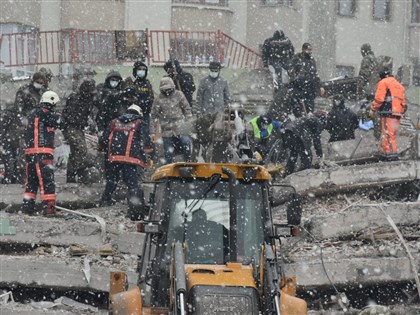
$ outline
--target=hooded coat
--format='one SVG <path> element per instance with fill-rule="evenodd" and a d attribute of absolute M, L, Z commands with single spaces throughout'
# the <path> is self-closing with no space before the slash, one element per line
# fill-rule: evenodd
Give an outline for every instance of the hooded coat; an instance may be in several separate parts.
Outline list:
<path fill-rule="evenodd" d="M 294 54 L 294 47 L 289 38 L 285 36 L 283 31 L 277 30 L 273 35 L 273 36 L 265 40 L 262 49 L 262 57 L 264 66 L 272 65 L 276 66 L 278 65 L 285 69 L 290 69 L 290 61 Z"/>
<path fill-rule="evenodd" d="M 132 76 L 127 78 L 125 82 L 126 87 L 133 86 L 136 88 L 138 101 L 138 105 L 141 107 L 144 117 L 148 116 L 150 114 L 154 99 L 154 95 L 152 86 L 150 82 L 147 78 L 148 72 L 148 66 L 143 62 L 139 61 L 134 64 Z M 138 77 L 136 73 L 140 66 L 144 67 L 146 68 L 145 72 L 145 76 L 142 78 Z"/>
<path fill-rule="evenodd" d="M 124 84 L 123 79 L 121 75 L 118 71 L 112 71 L 108 73 L 104 83 L 101 90 L 99 99 L 100 103 L 100 109 L 97 114 L 96 119 L 97 126 L 99 131 L 104 131 L 108 126 L 113 119 L 118 117 L 126 112 L 127 107 L 124 101 L 123 92 L 123 88 Z M 117 78 L 121 81 L 118 86 L 114 88 L 110 86 L 110 78 Z"/>
<path fill-rule="evenodd" d="M 169 77 L 174 80 L 175 85 L 176 89 L 181 90 L 184 94 L 187 99 L 187 100 L 191 107 L 193 103 L 193 94 L 196 89 L 196 88 L 193 77 L 190 73 L 184 71 L 177 60 L 174 60 L 173 63 L 175 67 L 177 74 L 175 78 L 174 79 L 174 74 L 170 75 L 169 73 L 168 76 Z M 167 71 L 167 69 L 172 68 L 172 63 L 171 61 L 167 61 L 164 66 L 164 70 Z"/>
<path fill-rule="evenodd" d="M 152 133 L 155 133 L 158 127 L 157 126 L 159 123 L 162 132 L 162 136 L 165 137 L 177 136 L 182 135 L 181 127 L 185 124 L 186 120 L 190 120 L 192 117 L 192 113 L 191 108 L 185 96 L 181 91 L 175 90 L 175 86 L 172 80 L 168 76 L 161 79 L 160 90 L 166 90 L 173 89 L 173 92 L 169 95 L 167 95 L 160 93 L 154 102 L 151 114 L 152 122 Z"/>

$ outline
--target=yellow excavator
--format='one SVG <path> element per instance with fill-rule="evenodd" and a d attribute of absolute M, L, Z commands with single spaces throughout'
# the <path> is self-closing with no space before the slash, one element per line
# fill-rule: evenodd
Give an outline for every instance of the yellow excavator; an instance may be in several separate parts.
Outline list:
<path fill-rule="evenodd" d="M 139 261 L 139 278 L 137 287 L 126 290 L 125 273 L 111 272 L 110 297 L 110 310 L 112 314 L 139 315 L 177 314 L 182 315 L 190 314 L 243 315 L 261 314 L 302 315 L 307 314 L 306 302 L 296 297 L 296 277 L 285 275 L 277 258 L 275 242 L 281 237 L 296 235 L 301 215 L 301 197 L 295 193 L 291 193 L 287 210 L 288 224 L 273 225 L 270 203 L 270 175 L 263 166 L 242 164 L 175 163 L 160 167 L 153 175 L 154 190 L 150 197 L 149 219 L 138 223 L 138 230 L 146 234 L 142 257 Z"/>

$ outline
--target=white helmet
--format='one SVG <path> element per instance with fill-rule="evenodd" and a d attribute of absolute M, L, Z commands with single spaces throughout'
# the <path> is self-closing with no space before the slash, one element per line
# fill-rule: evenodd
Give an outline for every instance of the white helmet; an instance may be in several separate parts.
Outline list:
<path fill-rule="evenodd" d="M 135 111 L 140 115 L 142 115 L 142 111 L 140 107 L 137 105 L 134 104 L 130 106 L 130 108 L 129 106 L 127 110 L 131 110 Z"/>
<path fill-rule="evenodd" d="M 42 94 L 40 102 L 43 103 L 47 103 L 53 106 L 55 106 L 60 100 L 59 96 L 54 92 L 52 91 L 46 91 L 46 92 Z"/>

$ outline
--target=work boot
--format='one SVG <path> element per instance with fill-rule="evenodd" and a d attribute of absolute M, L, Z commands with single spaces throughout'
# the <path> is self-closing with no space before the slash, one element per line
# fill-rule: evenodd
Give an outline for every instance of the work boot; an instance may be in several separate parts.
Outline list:
<path fill-rule="evenodd" d="M 102 198 L 99 203 L 99 207 L 106 207 L 114 205 L 116 203 L 111 199 L 106 199 Z"/>
<path fill-rule="evenodd" d="M 48 217 L 52 217 L 56 216 L 55 200 L 46 200 L 46 201 L 42 201 L 41 205 L 42 203 L 43 216 Z"/>
<path fill-rule="evenodd" d="M 29 215 L 36 215 L 35 208 L 35 200 L 29 199 L 24 199 L 22 205 L 21 204 L 21 209 L 22 213 Z"/>

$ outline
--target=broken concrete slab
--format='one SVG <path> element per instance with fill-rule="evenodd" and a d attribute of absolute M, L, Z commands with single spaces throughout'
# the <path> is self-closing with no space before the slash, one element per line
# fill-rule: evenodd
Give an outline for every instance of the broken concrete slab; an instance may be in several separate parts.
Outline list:
<path fill-rule="evenodd" d="M 81 203 L 90 204 L 94 204 L 100 200 L 100 197 L 103 192 L 104 186 L 103 184 L 91 184 L 87 185 L 77 184 L 57 184 L 56 187 L 57 201 L 56 199 L 57 204 Z M 0 185 L 0 194 L 1 198 L 0 202 L 4 204 L 20 205 L 22 201 L 24 188 L 23 190 L 22 185 L 16 184 L 10 184 L 6 185 Z M 39 193 L 37 197 L 37 202 L 39 202 Z"/>
<path fill-rule="evenodd" d="M 8 235 L 0 235 L 0 244 L 16 244 L 41 245 L 46 244 L 58 246 L 70 246 L 73 244 L 81 244 L 86 246 L 89 251 L 97 252 L 103 243 L 100 224 L 94 221 L 70 220 L 65 220 L 61 218 L 56 218 L 34 217 L 24 215 L 10 214 L 2 214 L 2 218 L 7 218 L 16 229 L 16 234 Z M 107 233 L 107 237 L 110 243 L 117 248 L 118 252 L 138 255 L 142 255 L 142 245 L 144 241 L 144 234 L 140 233 L 121 230 L 110 229 Z"/>
<path fill-rule="evenodd" d="M 98 266 L 98 264 L 91 264 L 90 269 L 91 279 L 89 285 L 82 270 L 83 266 L 83 258 L 79 259 L 75 258 L 66 258 L 65 262 L 61 257 L 45 257 L 23 256 L 3 256 L 0 256 L 1 265 L 0 272 L 0 284 L 8 286 L 12 283 L 25 286 L 34 287 L 50 287 L 68 289 L 72 288 L 86 290 L 90 289 L 105 292 L 109 292 L 110 272 L 117 268 L 111 267 Z M 126 270 L 129 284 L 129 287 L 133 287 L 137 284 L 138 274 L 130 270 Z"/>
<path fill-rule="evenodd" d="M 381 257 L 377 258 L 360 258 L 338 259 L 324 259 L 325 268 L 332 282 L 336 285 L 357 284 L 364 285 L 377 284 L 387 282 L 414 281 L 414 276 L 411 271 L 410 260 L 406 257 Z M 298 261 L 284 265 L 286 275 L 296 275 L 298 285 L 307 287 L 332 286 L 325 272 L 321 259 L 312 259 L 304 258 Z M 417 265 L 420 263 L 420 255 L 413 255 Z"/>
<path fill-rule="evenodd" d="M 294 187 L 296 191 L 304 195 L 311 194 L 315 196 L 330 193 L 355 190 L 361 188 L 365 188 L 377 186 L 386 186 L 394 184 L 403 183 L 420 179 L 420 161 L 410 160 L 403 160 L 405 161 L 385 162 L 372 164 L 343 166 L 334 168 L 324 169 L 310 169 L 294 173 L 279 182 L 280 185 L 290 185 Z M 274 205 L 280 204 L 287 200 L 287 194 L 293 190 L 283 187 L 279 187 L 273 186 L 271 189 L 273 197 Z"/>
<path fill-rule="evenodd" d="M 366 229 L 384 226 L 389 226 L 389 223 L 381 208 L 393 219 L 396 224 L 415 225 L 420 223 L 420 214 L 419 216 L 420 203 L 399 203 L 395 202 L 393 203 L 379 204 L 355 205 L 345 211 L 328 215 L 316 215 L 309 218 L 304 224 L 307 229 L 316 239 L 320 240 L 332 238 L 344 238 L 355 237 L 357 233 Z"/>

